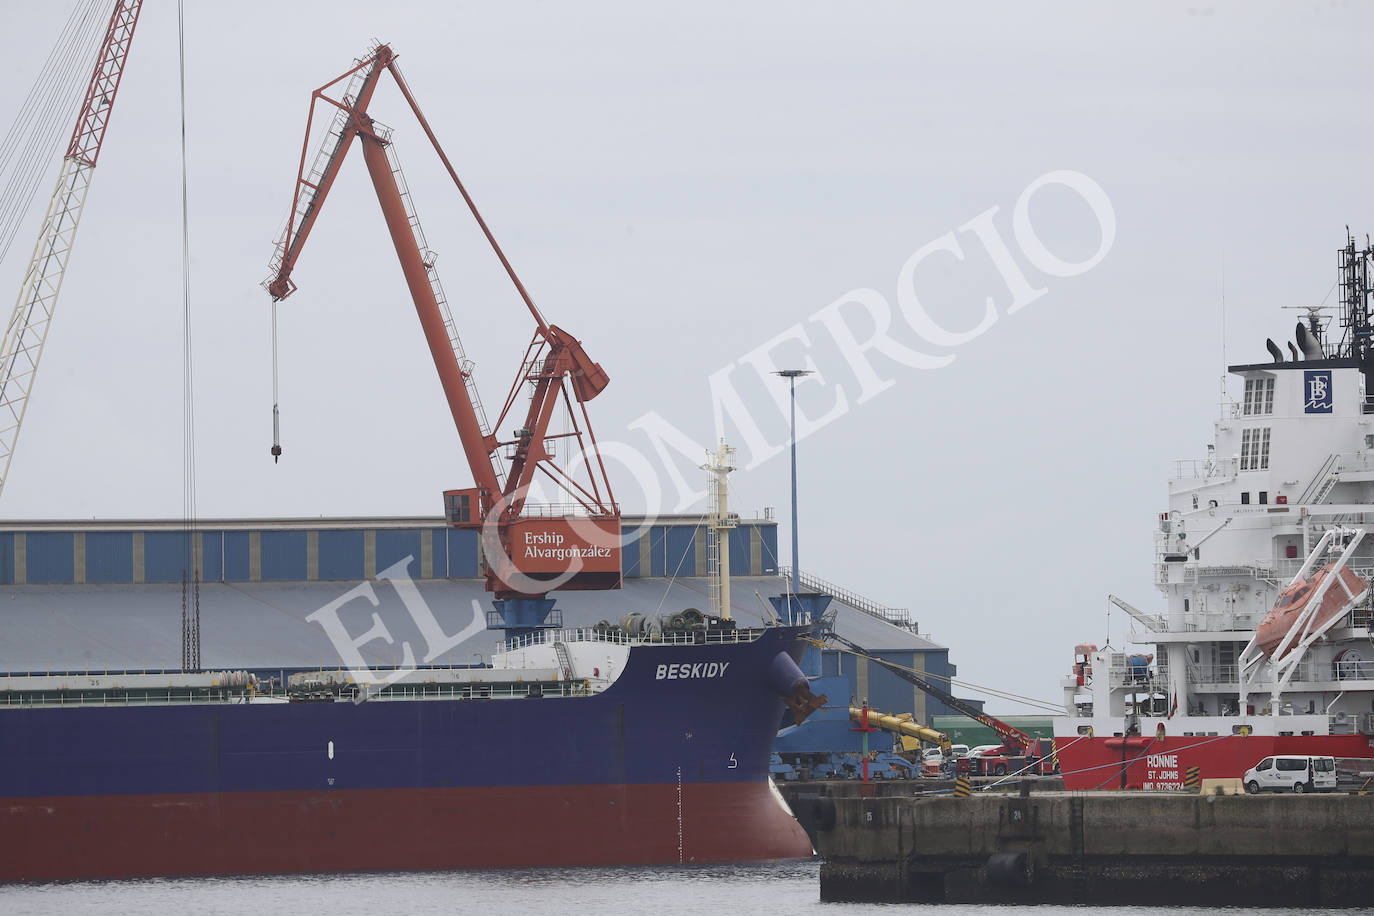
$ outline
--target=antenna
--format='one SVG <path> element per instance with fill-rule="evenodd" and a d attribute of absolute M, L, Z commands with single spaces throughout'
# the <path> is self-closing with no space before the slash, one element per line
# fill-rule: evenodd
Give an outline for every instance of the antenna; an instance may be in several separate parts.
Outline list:
<path fill-rule="evenodd" d="M 1228 393 L 1228 381 L 1229 377 L 1227 353 L 1226 326 L 1226 301 L 1225 254 L 1223 245 L 1220 254 L 1220 319 L 1222 370 L 1219 382 L 1221 408 L 1221 415 L 1225 414 L 1227 404 L 1229 400 Z"/>
<path fill-rule="evenodd" d="M 1374 249 L 1367 238 L 1364 249 L 1358 249 L 1347 226 L 1347 244 L 1338 251 L 1339 282 L 1341 315 L 1340 324 L 1344 331 L 1336 356 L 1353 359 L 1365 378 L 1366 396 L 1364 412 L 1374 412 L 1374 333 L 1371 329 L 1369 306 L 1371 292 L 1369 276 L 1369 264 L 1374 255 Z"/>
<path fill-rule="evenodd" d="M 1226 290 L 1225 263 L 1224 246 L 1220 255 L 1220 281 L 1221 285 L 1220 296 L 1220 322 L 1223 381 L 1226 377 L 1227 358 L 1226 321 L 1226 300 L 1225 296 Z"/>
<path fill-rule="evenodd" d="M 1297 347 L 1303 359 L 1322 359 L 1336 356 L 1336 351 L 1326 345 L 1326 330 L 1332 319 L 1325 314 L 1331 309 L 1323 304 L 1314 306 L 1280 306 L 1285 309 L 1305 312 L 1307 337 L 1304 337 L 1304 327 L 1300 321 L 1296 330 Z M 1312 345 L 1316 350 L 1316 356 L 1312 352 Z"/>

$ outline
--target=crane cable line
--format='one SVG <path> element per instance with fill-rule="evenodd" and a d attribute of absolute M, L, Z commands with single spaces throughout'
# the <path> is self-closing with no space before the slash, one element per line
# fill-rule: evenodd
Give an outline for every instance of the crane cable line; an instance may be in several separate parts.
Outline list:
<path fill-rule="evenodd" d="M 179 68 L 182 246 L 183 382 L 183 414 L 184 432 L 183 455 L 183 496 L 185 555 L 182 601 L 182 669 L 198 672 L 201 668 L 200 625 L 200 600 L 201 564 L 196 549 L 198 534 L 196 492 L 195 420 L 194 413 L 194 366 L 192 338 L 188 174 L 186 138 L 185 50 L 183 2 L 178 0 L 177 13 Z"/>
<path fill-rule="evenodd" d="M 0 203 L 0 261 L 4 258 L 58 148 L 65 128 L 63 115 L 79 97 L 84 73 L 83 68 L 99 38 L 100 19 L 94 15 L 96 0 L 86 0 L 86 11 L 74 10 L 8 133 L 0 150 L 0 174 L 8 170 L 22 144 L 22 156 L 10 172 Z"/>
<path fill-rule="evenodd" d="M 952 686 L 958 686 L 994 697 L 1020 703 L 1024 705 L 1040 708 L 1062 714 L 1064 708 L 1050 702 L 997 689 L 987 687 L 925 671 L 918 671 L 913 667 L 904 665 L 885 659 L 881 659 L 846 648 L 816 641 L 812 644 L 828 650 L 833 650 L 869 660 L 885 666 L 889 665 L 909 672 L 925 679 L 942 681 Z"/>
<path fill-rule="evenodd" d="M 85 64 L 100 41 L 102 18 L 97 13 L 102 0 L 83 0 L 73 10 L 19 111 L 0 144 L 0 176 L 7 176 L 0 197 L 0 262 L 5 259 L 62 140 L 65 129 L 64 113 L 74 107 L 84 84 Z"/>
<path fill-rule="evenodd" d="M 80 29 L 89 30 L 86 39 L 93 39 L 95 21 L 91 19 L 96 0 L 84 0 L 85 12 L 83 16 L 81 6 L 74 8 L 48 55 L 47 59 L 30 88 L 25 100 L 0 145 L 0 169 L 4 168 L 12 158 L 22 139 L 27 136 L 35 123 L 45 123 L 35 110 L 41 105 L 46 107 L 54 94 L 60 94 L 61 87 L 80 73 L 80 63 L 72 63 L 77 57 L 81 40 Z"/>

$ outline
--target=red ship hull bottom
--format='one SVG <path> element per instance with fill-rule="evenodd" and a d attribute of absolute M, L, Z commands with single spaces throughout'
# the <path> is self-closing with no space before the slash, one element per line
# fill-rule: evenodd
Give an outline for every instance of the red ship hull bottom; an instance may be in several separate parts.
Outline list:
<path fill-rule="evenodd" d="M 1205 736 L 1131 737 L 1056 738 L 1056 754 L 1067 791 L 1129 789 L 1183 792 L 1189 768 L 1198 767 L 1198 779 L 1238 778 L 1266 756 L 1277 754 L 1319 755 L 1340 758 L 1374 758 L 1374 739 L 1361 735 L 1276 736 Z M 1126 777 L 1124 787 L 1121 776 L 1124 769 Z"/>
<path fill-rule="evenodd" d="M 0 799 L 0 881 L 35 881 L 85 878 L 594 865 L 637 865 L 772 860 L 811 857 L 813 848 L 799 823 L 783 809 L 766 783 L 397 789 L 135 796 L 80 796 Z"/>

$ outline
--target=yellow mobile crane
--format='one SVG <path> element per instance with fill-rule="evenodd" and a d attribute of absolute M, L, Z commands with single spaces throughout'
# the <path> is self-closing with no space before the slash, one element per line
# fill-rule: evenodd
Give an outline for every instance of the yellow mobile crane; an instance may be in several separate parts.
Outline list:
<path fill-rule="evenodd" d="M 904 738 L 903 745 L 905 750 L 914 750 L 916 746 L 908 745 L 909 740 L 922 741 L 937 745 L 946 756 L 950 753 L 951 743 L 946 735 L 929 727 L 914 722 L 911 712 L 897 715 L 885 714 L 877 710 L 866 707 L 861 708 L 851 706 L 849 712 L 851 720 L 857 723 L 862 723 L 866 711 L 868 726 L 893 733 Z"/>

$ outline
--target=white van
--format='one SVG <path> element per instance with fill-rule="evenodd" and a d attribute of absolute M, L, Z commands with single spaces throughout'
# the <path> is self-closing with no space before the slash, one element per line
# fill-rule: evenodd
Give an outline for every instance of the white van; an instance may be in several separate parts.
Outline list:
<path fill-rule="evenodd" d="M 1317 791 L 1335 791 L 1337 787 L 1337 778 L 1335 758 L 1326 756 L 1278 755 L 1265 758 L 1245 773 L 1243 780 L 1247 793 L 1254 794 L 1264 791 L 1292 792 L 1297 793 Z"/>

